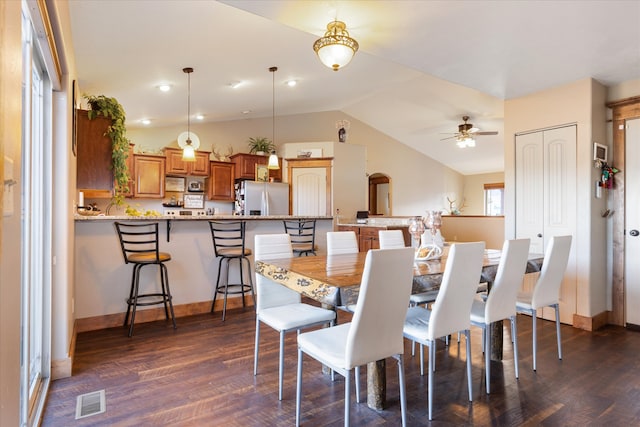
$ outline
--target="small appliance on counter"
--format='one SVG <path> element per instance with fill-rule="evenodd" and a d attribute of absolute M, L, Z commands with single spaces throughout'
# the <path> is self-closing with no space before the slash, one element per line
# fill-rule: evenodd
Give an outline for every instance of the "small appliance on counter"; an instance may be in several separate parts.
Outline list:
<path fill-rule="evenodd" d="M 190 192 L 199 193 L 204 192 L 205 185 L 204 184 L 204 178 L 199 178 L 189 177 L 187 181 L 187 191 Z"/>
<path fill-rule="evenodd" d="M 361 224 L 366 224 L 367 222 L 368 215 L 368 211 L 357 211 L 356 218 L 356 223 Z"/>

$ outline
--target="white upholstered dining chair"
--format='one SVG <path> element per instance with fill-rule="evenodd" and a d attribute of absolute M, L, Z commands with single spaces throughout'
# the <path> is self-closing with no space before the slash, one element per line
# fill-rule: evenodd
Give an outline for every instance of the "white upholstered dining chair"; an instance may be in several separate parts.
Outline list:
<path fill-rule="evenodd" d="M 513 342 L 515 377 L 519 378 L 518 363 L 518 352 L 516 310 L 516 298 L 522 283 L 526 268 L 530 243 L 530 239 L 506 240 L 503 245 L 500 261 L 493 284 L 486 300 L 475 299 L 472 305 L 470 318 L 471 324 L 483 328 L 483 346 L 485 357 L 485 370 L 486 392 L 490 394 L 491 341 L 491 324 L 504 319 L 509 319 L 511 323 L 511 333 Z"/>
<path fill-rule="evenodd" d="M 299 293 L 256 273 L 257 306 L 254 360 L 254 375 L 257 375 L 260 331 L 260 323 L 263 322 L 279 332 L 280 336 L 279 365 L 279 400 L 282 400 L 283 388 L 284 350 L 285 333 L 291 331 L 319 325 L 331 324 L 335 322 L 336 315 L 335 311 L 322 308 L 307 304 L 301 302 L 301 297 Z M 256 260 L 263 260 L 292 257 L 293 253 L 289 234 L 271 234 L 269 235 L 256 235 L 254 251 Z"/>
<path fill-rule="evenodd" d="M 402 230 L 393 229 L 395 230 L 378 230 L 379 245 L 380 249 L 384 249 L 401 248 L 405 246 L 404 236 Z"/>
<path fill-rule="evenodd" d="M 307 354 L 345 377 L 345 394 L 344 425 L 349 426 L 351 369 L 392 356 L 398 364 L 402 425 L 406 426 L 406 400 L 404 375 L 402 330 L 412 285 L 414 252 L 412 248 L 398 248 L 400 249 L 370 250 L 367 254 L 357 304 L 351 322 L 328 328 L 303 333 L 298 336 L 298 362 L 296 408 L 296 425 L 300 425 L 301 411 L 303 354 Z M 393 285 L 394 292 L 389 292 L 389 284 Z"/>
<path fill-rule="evenodd" d="M 326 233 L 327 245 L 327 255 L 333 255 L 357 253 L 359 252 L 359 248 L 357 238 L 354 231 L 332 231 Z"/>
<path fill-rule="evenodd" d="M 571 247 L 572 236 L 568 235 L 566 236 L 557 236 L 551 237 L 546 250 L 540 275 L 534 287 L 532 292 L 520 292 L 517 296 L 516 307 L 519 312 L 524 312 L 532 316 L 533 327 L 533 370 L 536 371 L 537 367 L 537 309 L 549 306 L 555 309 L 558 358 L 562 359 L 559 303 L 560 293 L 560 289 L 567 265 Z"/>
<path fill-rule="evenodd" d="M 436 299 L 430 310 L 419 306 L 409 307 L 403 331 L 405 337 L 421 344 L 420 353 L 421 375 L 424 375 L 423 362 L 423 345 L 427 345 L 429 349 L 428 377 L 428 419 L 432 420 L 434 369 L 435 352 L 437 339 L 463 330 L 466 340 L 466 358 L 469 401 L 472 401 L 470 326 L 470 317 L 471 307 L 481 275 L 485 242 L 456 243 L 450 247 L 440 288 Z"/>

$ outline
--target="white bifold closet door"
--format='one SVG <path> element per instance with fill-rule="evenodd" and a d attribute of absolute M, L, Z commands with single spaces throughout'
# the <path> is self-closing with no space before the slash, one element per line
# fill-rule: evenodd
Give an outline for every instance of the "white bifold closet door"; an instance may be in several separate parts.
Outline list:
<path fill-rule="evenodd" d="M 516 159 L 515 163 L 516 193 L 516 238 L 529 238 L 531 242 L 530 252 L 544 253 L 550 238 L 559 235 L 573 235 L 572 248 L 566 273 L 561 289 L 560 304 L 561 322 L 572 324 L 577 305 L 576 300 L 576 222 L 579 209 L 576 205 L 576 126 L 572 125 L 551 129 L 516 135 Z M 524 288 L 531 288 L 535 283 L 537 276 L 532 274 L 526 276 Z M 551 320 L 555 319 L 554 309 L 543 309 L 542 317 Z"/>

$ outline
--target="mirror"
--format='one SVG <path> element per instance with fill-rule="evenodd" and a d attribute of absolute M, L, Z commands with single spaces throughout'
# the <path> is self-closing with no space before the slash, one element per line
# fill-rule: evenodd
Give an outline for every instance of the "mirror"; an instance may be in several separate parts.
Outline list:
<path fill-rule="evenodd" d="M 380 173 L 374 173 L 369 176 L 369 215 L 374 216 L 372 215 L 390 216 L 392 215 L 391 190 L 391 178 L 387 175 Z"/>

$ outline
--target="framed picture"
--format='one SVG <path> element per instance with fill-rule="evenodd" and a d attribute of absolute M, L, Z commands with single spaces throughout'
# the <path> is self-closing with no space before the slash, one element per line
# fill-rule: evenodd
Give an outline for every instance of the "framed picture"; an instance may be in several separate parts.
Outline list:
<path fill-rule="evenodd" d="M 185 194 L 183 197 L 183 207 L 186 209 L 204 209 L 204 194 Z"/>
<path fill-rule="evenodd" d="M 256 164 L 255 175 L 255 181 L 262 182 L 268 182 L 269 180 L 269 171 L 267 165 L 261 164 Z"/>
<path fill-rule="evenodd" d="M 608 147 L 594 142 L 594 161 L 598 161 L 604 163 L 608 162 L 607 161 L 607 155 Z"/>

